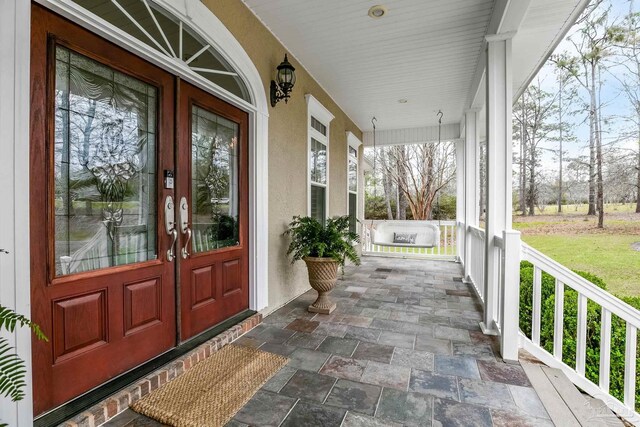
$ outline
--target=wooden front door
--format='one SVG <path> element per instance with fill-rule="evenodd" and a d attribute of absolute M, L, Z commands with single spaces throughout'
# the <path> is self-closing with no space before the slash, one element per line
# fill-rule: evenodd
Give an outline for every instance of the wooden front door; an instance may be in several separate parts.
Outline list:
<path fill-rule="evenodd" d="M 186 340 L 248 307 L 248 117 L 246 113 L 189 84 L 180 83 L 178 110 L 179 133 L 177 163 L 178 171 L 178 221 L 181 237 L 179 268 L 181 307 L 181 339 Z"/>
<path fill-rule="evenodd" d="M 33 341 L 34 414 L 39 415 L 128 371 L 248 307 L 248 114 L 187 83 L 36 4 L 32 6 L 30 187 L 31 265 L 32 319 L 41 326 L 49 341 Z"/>

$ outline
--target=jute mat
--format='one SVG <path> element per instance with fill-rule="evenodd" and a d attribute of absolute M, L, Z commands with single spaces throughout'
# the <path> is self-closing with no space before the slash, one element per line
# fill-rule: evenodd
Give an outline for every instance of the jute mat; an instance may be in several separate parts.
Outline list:
<path fill-rule="evenodd" d="M 167 383 L 132 405 L 130 409 L 163 423 L 178 427 L 212 427 L 225 425 L 235 414 L 255 393 L 262 385 L 287 363 L 287 358 L 255 349 L 233 345 L 227 345 L 177 378 Z"/>

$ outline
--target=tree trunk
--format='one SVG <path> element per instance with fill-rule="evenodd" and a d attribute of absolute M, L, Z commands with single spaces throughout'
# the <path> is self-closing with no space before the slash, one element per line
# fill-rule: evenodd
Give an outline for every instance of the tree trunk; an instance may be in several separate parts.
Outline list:
<path fill-rule="evenodd" d="M 535 215 L 536 188 L 535 177 L 535 173 L 536 155 L 533 142 L 532 140 L 529 148 L 530 160 L 529 191 L 528 198 L 529 210 L 528 214 L 531 216 Z"/>
<path fill-rule="evenodd" d="M 561 74 L 560 79 L 559 106 L 559 168 L 558 191 L 558 199 L 557 203 L 558 209 L 558 213 L 562 213 L 562 203 L 563 181 L 563 120 L 562 114 L 563 112 L 562 107 L 563 93 L 563 78 Z"/>
<path fill-rule="evenodd" d="M 526 147 L 525 130 L 525 126 L 521 123 L 520 153 L 520 168 L 519 191 L 519 208 L 522 216 L 526 216 Z"/>
<path fill-rule="evenodd" d="M 408 203 L 405 192 L 407 189 L 406 187 L 402 188 L 400 186 L 405 186 L 407 182 L 406 157 L 405 146 L 404 145 L 396 147 L 398 152 L 397 159 L 397 172 L 399 177 L 398 182 L 398 191 L 396 211 L 396 219 L 401 220 L 406 220 L 406 214 Z"/>
<path fill-rule="evenodd" d="M 393 213 L 391 208 L 390 199 L 392 191 L 390 179 L 388 176 L 388 167 L 385 154 L 384 147 L 381 151 L 381 162 L 383 166 L 382 171 L 383 188 L 384 192 L 384 197 L 387 213 L 387 220 L 393 220 Z"/>
<path fill-rule="evenodd" d="M 596 162 L 597 184 L 597 199 L 598 221 L 598 228 L 603 228 L 604 214 L 604 199 L 603 180 L 602 165 L 603 161 L 602 154 L 602 141 L 600 115 L 601 114 L 600 107 L 600 95 L 597 100 L 596 109 L 596 116 L 594 120 L 596 128 Z M 598 68 L 599 75 L 598 80 L 599 88 L 601 88 L 600 73 L 600 68 Z"/>
<path fill-rule="evenodd" d="M 589 89 L 590 97 L 590 115 L 589 120 L 590 126 L 589 149 L 589 198 L 588 215 L 596 215 L 596 200 L 595 177 L 596 176 L 595 169 L 596 152 L 595 145 L 595 117 L 596 113 L 595 108 L 596 108 L 595 89 L 595 65 L 592 61 L 591 72 L 591 85 Z"/>
<path fill-rule="evenodd" d="M 638 109 L 638 118 L 637 116 L 638 124 L 638 132 L 637 136 L 638 140 L 637 167 L 637 171 L 636 194 L 636 213 L 640 213 L 640 109 Z"/>

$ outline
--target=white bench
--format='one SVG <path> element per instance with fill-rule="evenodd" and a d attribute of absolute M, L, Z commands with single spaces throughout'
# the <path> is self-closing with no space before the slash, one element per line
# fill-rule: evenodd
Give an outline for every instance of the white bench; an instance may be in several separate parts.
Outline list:
<path fill-rule="evenodd" d="M 429 248 L 437 247 L 440 240 L 440 230 L 438 226 L 427 221 L 387 221 L 378 224 L 372 232 L 372 241 L 373 245 L 400 247 Z M 414 243 L 398 243 L 394 242 L 396 234 L 415 234 L 415 239 Z"/>

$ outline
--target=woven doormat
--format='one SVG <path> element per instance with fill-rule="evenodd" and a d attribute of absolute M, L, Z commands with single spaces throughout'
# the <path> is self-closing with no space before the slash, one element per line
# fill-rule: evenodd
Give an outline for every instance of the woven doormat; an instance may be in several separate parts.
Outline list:
<path fill-rule="evenodd" d="M 131 409 L 162 423 L 178 427 L 212 427 L 225 425 L 235 414 L 255 393 L 262 385 L 287 363 L 287 358 L 255 349 L 233 345 L 227 345 L 180 376 L 159 388 L 132 405 Z"/>

